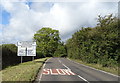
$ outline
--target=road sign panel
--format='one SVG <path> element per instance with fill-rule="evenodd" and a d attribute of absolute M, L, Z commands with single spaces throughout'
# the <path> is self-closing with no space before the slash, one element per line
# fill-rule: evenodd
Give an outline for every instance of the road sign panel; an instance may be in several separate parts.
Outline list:
<path fill-rule="evenodd" d="M 36 56 L 36 42 L 19 42 L 17 43 L 18 49 L 18 56 Z"/>

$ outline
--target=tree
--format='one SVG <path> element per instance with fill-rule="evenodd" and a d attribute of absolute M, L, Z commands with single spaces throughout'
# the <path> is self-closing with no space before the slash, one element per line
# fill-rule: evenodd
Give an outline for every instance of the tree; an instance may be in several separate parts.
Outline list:
<path fill-rule="evenodd" d="M 41 29 L 36 32 L 36 34 L 34 34 L 34 40 L 36 40 L 37 46 L 37 51 L 41 52 L 45 57 L 48 56 L 53 56 L 53 55 L 57 48 L 59 41 L 60 41 L 59 32 L 58 30 L 54 30 L 50 28 L 45 27 Z"/>
<path fill-rule="evenodd" d="M 88 27 L 89 28 L 83 28 L 80 30 L 76 32 L 71 36 L 73 37 L 67 40 L 66 44 L 68 56 L 69 58 L 78 59 L 79 59 L 85 62 L 90 63 L 98 63 L 102 65 L 104 67 L 116 67 L 117 69 L 118 64 L 119 59 L 120 61 L 120 33 L 119 35 L 120 31 L 119 26 L 120 26 L 120 22 L 117 17 L 113 17 L 112 14 L 105 16 L 104 17 L 98 16 L 98 23 L 96 27 L 92 28 Z"/>
<path fill-rule="evenodd" d="M 107 16 L 101 17 L 99 14 L 98 18 L 99 16 L 98 21 L 100 23 L 96 24 L 101 27 L 104 27 L 114 22 L 116 18 L 115 16 L 114 18 L 112 14 L 108 15 L 105 15 Z"/>
<path fill-rule="evenodd" d="M 60 42 L 57 48 L 57 49 L 54 54 L 55 57 L 66 57 L 67 55 L 66 47 L 65 47 L 64 43 L 62 43 Z"/>

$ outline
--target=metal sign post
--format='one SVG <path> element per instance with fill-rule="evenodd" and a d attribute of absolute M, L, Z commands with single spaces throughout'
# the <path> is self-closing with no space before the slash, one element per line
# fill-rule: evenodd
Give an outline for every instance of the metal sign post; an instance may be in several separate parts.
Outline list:
<path fill-rule="evenodd" d="M 22 62 L 22 55 L 21 57 L 21 64 Z"/>
<path fill-rule="evenodd" d="M 34 56 L 33 55 L 32 60 L 34 60 Z"/>
<path fill-rule="evenodd" d="M 26 51 L 26 57 L 27 55 L 27 48 L 26 46 L 25 53 Z"/>

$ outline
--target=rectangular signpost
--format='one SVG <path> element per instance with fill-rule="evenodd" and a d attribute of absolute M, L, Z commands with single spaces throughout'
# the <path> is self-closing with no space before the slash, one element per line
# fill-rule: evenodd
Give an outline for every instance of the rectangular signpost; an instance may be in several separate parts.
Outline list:
<path fill-rule="evenodd" d="M 32 60 L 33 59 L 34 61 L 34 56 L 36 56 L 36 42 L 33 42 L 24 41 L 20 42 L 17 42 L 18 50 L 17 55 L 20 56 L 21 56 L 21 64 L 22 62 L 22 57 L 25 56 L 33 56 Z"/>

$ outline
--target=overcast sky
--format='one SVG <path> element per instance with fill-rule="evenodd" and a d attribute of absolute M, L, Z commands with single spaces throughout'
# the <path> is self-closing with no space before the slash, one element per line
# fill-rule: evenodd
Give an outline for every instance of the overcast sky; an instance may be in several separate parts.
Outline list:
<path fill-rule="evenodd" d="M 62 41 L 66 41 L 69 37 L 70 38 L 73 33 L 82 28 L 80 27 L 92 27 L 96 26 L 97 22 L 97 16 L 100 15 L 104 16 L 105 15 L 112 14 L 117 15 L 118 9 L 118 2 L 114 2 L 108 1 L 104 2 L 100 2 L 97 0 L 92 0 L 84 2 L 43 2 L 36 1 L 38 2 L 36 2 L 32 0 L 31 2 L 28 2 L 28 0 L 22 0 L 22 2 L 18 0 L 20 2 L 16 2 L 9 0 L 5 0 L 0 3 L 0 10 L 2 10 L 0 14 L 1 17 L 2 15 L 2 19 L 0 22 L 0 38 L 1 38 L 3 43 L 15 43 L 19 41 L 31 41 L 35 32 L 43 27 L 50 27 L 52 28 L 60 31 L 60 36 L 62 39 Z"/>

